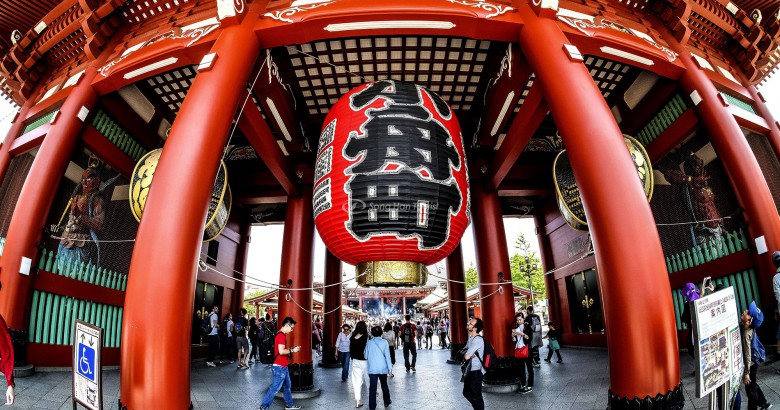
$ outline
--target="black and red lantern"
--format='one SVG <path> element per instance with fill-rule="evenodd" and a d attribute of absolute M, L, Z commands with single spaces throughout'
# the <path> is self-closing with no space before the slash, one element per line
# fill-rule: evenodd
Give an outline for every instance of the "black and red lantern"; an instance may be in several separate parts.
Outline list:
<path fill-rule="evenodd" d="M 358 86 L 346 94 L 333 106 L 326 118 L 318 148 L 313 201 L 315 224 L 327 248 L 343 261 L 357 266 L 360 285 L 399 286 L 424 283 L 427 273 L 424 266 L 438 262 L 451 253 L 458 244 L 469 222 L 469 192 L 464 148 L 459 124 L 450 107 L 437 95 L 417 85 L 389 80 Z"/>

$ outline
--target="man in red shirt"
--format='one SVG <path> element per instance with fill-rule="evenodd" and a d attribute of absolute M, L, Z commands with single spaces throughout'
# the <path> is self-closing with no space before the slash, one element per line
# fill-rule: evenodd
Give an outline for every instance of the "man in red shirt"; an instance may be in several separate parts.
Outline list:
<path fill-rule="evenodd" d="M 416 372 L 416 362 L 417 354 L 415 342 L 415 337 L 417 329 L 415 325 L 411 323 L 411 318 L 410 314 L 405 316 L 406 323 L 401 328 L 401 340 L 403 344 L 403 351 L 406 370 L 407 374 L 409 371 Z M 409 362 L 409 355 L 411 351 L 412 357 L 412 363 Z"/>
<path fill-rule="evenodd" d="M 301 347 L 297 346 L 287 348 L 287 336 L 294 328 L 296 321 L 290 317 L 286 317 L 282 322 L 281 330 L 277 333 L 274 339 L 274 357 L 272 369 L 273 381 L 261 403 L 260 410 L 268 410 L 276 393 L 283 388 L 283 394 L 286 405 L 285 410 L 297 410 L 302 407 L 293 404 L 293 400 L 291 392 L 291 383 L 288 368 L 292 353 L 300 351 Z"/>

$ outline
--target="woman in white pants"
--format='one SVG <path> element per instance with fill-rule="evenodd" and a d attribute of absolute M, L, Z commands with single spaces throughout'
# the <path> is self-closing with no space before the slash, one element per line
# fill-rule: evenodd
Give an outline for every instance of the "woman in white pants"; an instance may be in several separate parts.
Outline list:
<path fill-rule="evenodd" d="M 353 387 L 356 404 L 356 408 L 362 407 L 361 397 L 362 387 L 368 376 L 368 368 L 365 353 L 368 337 L 367 324 L 363 321 L 359 321 L 356 325 L 351 337 L 350 338 L 350 356 L 352 360 L 352 364 L 351 379 Z"/>

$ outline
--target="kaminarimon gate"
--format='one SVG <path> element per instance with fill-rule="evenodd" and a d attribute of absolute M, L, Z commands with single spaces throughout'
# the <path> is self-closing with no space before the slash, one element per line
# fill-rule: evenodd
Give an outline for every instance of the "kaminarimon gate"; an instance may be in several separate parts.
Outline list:
<path fill-rule="evenodd" d="M 120 408 L 186 409 L 190 407 L 190 361 L 205 354 L 206 346 L 185 328 L 214 305 L 235 315 L 242 303 L 250 226 L 273 219 L 284 224 L 278 315 L 310 323 L 314 223 L 328 247 L 324 300 L 326 340 L 334 341 L 339 328 L 342 261 L 385 277 L 370 285 L 393 286 L 395 278 L 426 274 L 417 265 L 447 258 L 450 299 L 466 301 L 459 236 L 469 223 L 473 227 L 484 332 L 499 356 L 499 365 L 486 376 L 486 387 L 518 384 L 510 332 L 515 315 L 502 216 L 534 218 L 553 320 L 561 324 L 563 345 L 607 346 L 610 353 L 610 408 L 679 408 L 683 404 L 678 348 L 687 334 L 679 320 L 681 286 L 707 277 L 734 287 L 741 310 L 753 299 L 771 310 L 772 251 L 779 249 L 780 131 L 756 87 L 777 68 L 780 25 L 777 0 L 532 0 L 261 1 L 193 0 L 0 0 L 0 92 L 20 109 L 0 150 L 0 312 L 12 330 L 18 368 L 70 366 L 73 323 L 77 318 L 104 328 L 103 364 L 120 366 Z M 313 363 L 308 332 L 292 333 L 290 344 L 303 346 L 291 367 L 294 391 L 312 391 Z M 450 302 L 454 347 L 465 344 L 466 305 Z M 412 209 L 356 206 L 357 198 L 394 198 L 414 202 Z M 360 255 L 376 249 L 392 253 L 384 265 Z"/>

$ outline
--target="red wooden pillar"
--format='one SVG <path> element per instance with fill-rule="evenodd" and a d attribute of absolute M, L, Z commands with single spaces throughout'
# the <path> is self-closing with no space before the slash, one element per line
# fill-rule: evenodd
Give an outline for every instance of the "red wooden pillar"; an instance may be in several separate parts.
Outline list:
<path fill-rule="evenodd" d="M 748 91 L 753 99 L 754 105 L 757 109 L 761 117 L 765 120 L 769 127 L 769 132 L 767 137 L 777 158 L 780 160 L 780 126 L 771 113 L 766 105 L 766 102 L 761 94 L 757 91 L 755 87 L 745 82 L 745 87 Z"/>
<path fill-rule="evenodd" d="M 237 245 L 237 249 L 233 276 L 237 279 L 231 306 L 231 312 L 236 318 L 240 314 L 240 310 L 244 305 L 245 282 L 246 278 L 245 274 L 246 270 L 248 255 L 249 239 L 251 228 L 251 220 L 248 214 L 244 213 L 240 214 L 239 241 Z"/>
<path fill-rule="evenodd" d="M 780 219 L 777 214 L 777 209 L 763 173 L 739 125 L 716 88 L 704 71 L 693 60 L 689 51 L 675 40 L 668 32 L 662 31 L 672 50 L 679 54 L 679 59 L 687 70 L 680 76 L 680 84 L 684 91 L 691 95 L 695 105 L 695 109 L 726 172 L 742 209 L 749 229 L 751 248 L 755 247 L 757 239 L 763 237 L 768 251 L 761 254 L 751 253 L 759 270 L 758 283 L 770 284 L 776 271 L 771 259 L 773 251 L 780 250 Z M 775 299 L 771 286 L 759 286 L 760 296 L 767 306 L 772 306 L 768 302 Z"/>
<path fill-rule="evenodd" d="M 55 122 L 43 141 L 34 160 L 18 199 L 8 230 L 3 256 L 0 260 L 0 313 L 5 318 L 14 341 L 16 360 L 18 364 L 26 363 L 26 353 L 23 342 L 27 340 L 27 330 L 34 278 L 34 271 L 29 275 L 19 274 L 23 258 L 36 259 L 39 252 L 37 246 L 41 240 L 42 231 L 58 186 L 62 179 L 73 151 L 84 128 L 85 112 L 89 113 L 96 103 L 98 96 L 91 83 L 97 73 L 97 66 L 105 60 L 105 56 L 90 65 L 79 82 L 65 99 Z M 17 120 L 18 124 L 14 126 L 17 131 L 21 125 L 21 120 Z"/>
<path fill-rule="evenodd" d="M 533 69 L 563 139 L 583 201 L 596 254 L 600 291 L 602 295 L 610 361 L 610 381 L 609 402 L 612 409 L 626 409 L 638 399 L 642 407 L 676 408 L 684 402 L 681 386 L 673 304 L 661 246 L 650 207 L 619 129 L 606 103 L 577 52 L 565 48 L 570 45 L 549 10 L 534 10 L 528 5 L 519 9 L 525 24 L 519 35 L 521 47 Z"/>
<path fill-rule="evenodd" d="M 279 290 L 279 315 L 278 324 L 280 329 L 284 318 L 290 316 L 297 322 L 294 331 L 287 336 L 287 343 L 292 346 L 301 346 L 300 352 L 292 354 L 292 362 L 289 367 L 293 391 L 314 391 L 312 348 L 312 315 L 313 253 L 314 231 L 312 196 L 311 187 L 304 187 L 300 198 L 288 198 L 284 230 L 279 286 L 305 290 Z"/>
<path fill-rule="evenodd" d="M 457 354 L 466 344 L 468 337 L 466 327 L 468 318 L 467 313 L 466 298 L 465 277 L 463 262 L 462 250 L 459 244 L 447 258 L 448 284 L 448 299 L 450 326 L 451 350 L 451 356 L 447 363 L 456 364 L 460 364 L 462 357 Z"/>
<path fill-rule="evenodd" d="M 333 254 L 328 250 L 326 250 L 325 269 L 325 286 L 324 293 L 323 356 L 319 366 L 326 367 L 340 367 L 339 361 L 336 355 L 336 340 L 341 329 L 342 323 L 342 280 L 341 261 Z"/>
<path fill-rule="evenodd" d="M 481 302 L 480 315 L 474 315 L 483 319 L 484 325 L 483 336 L 491 342 L 498 357 L 498 365 L 496 369 L 487 373 L 484 380 L 484 384 L 506 386 L 519 382 L 519 370 L 515 368 L 519 362 L 513 357 L 514 347 L 511 338 L 511 331 L 514 321 L 514 301 L 508 252 L 499 198 L 497 192 L 485 192 L 482 188 L 482 182 L 472 184 L 472 198 L 471 205 L 474 241 L 476 248 L 477 268 L 480 285 L 479 290 Z M 506 284 L 497 285 L 498 281 Z"/>
<path fill-rule="evenodd" d="M 538 213 L 534 215 L 534 219 L 541 256 L 542 271 L 545 272 L 553 267 L 552 246 L 549 237 L 546 232 L 546 226 L 544 214 Z M 556 284 L 554 274 L 547 274 L 544 277 L 547 294 L 548 304 L 548 312 L 549 320 L 557 323 L 560 330 L 560 296 Z"/>
<path fill-rule="evenodd" d="M 0 149 L 0 184 L 4 180 L 5 174 L 9 167 L 12 157 L 9 152 L 14 140 L 19 137 L 24 127 L 24 121 L 30 108 L 34 105 L 35 100 L 31 98 L 22 106 L 20 110 L 8 131 Z"/>
<path fill-rule="evenodd" d="M 252 28 L 257 16 L 251 12 L 241 24 L 228 27 L 222 31 L 211 50 L 217 57 L 212 67 L 198 73 L 177 116 L 160 159 L 138 231 L 126 290 L 121 342 L 120 405 L 132 409 L 148 408 L 183 409 L 190 407 L 190 342 L 188 332 L 183 332 L 180 316 L 159 312 L 188 312 L 193 306 L 197 267 L 207 209 L 225 142 L 238 107 L 240 94 L 245 93 L 246 81 L 257 58 L 259 43 Z"/>

